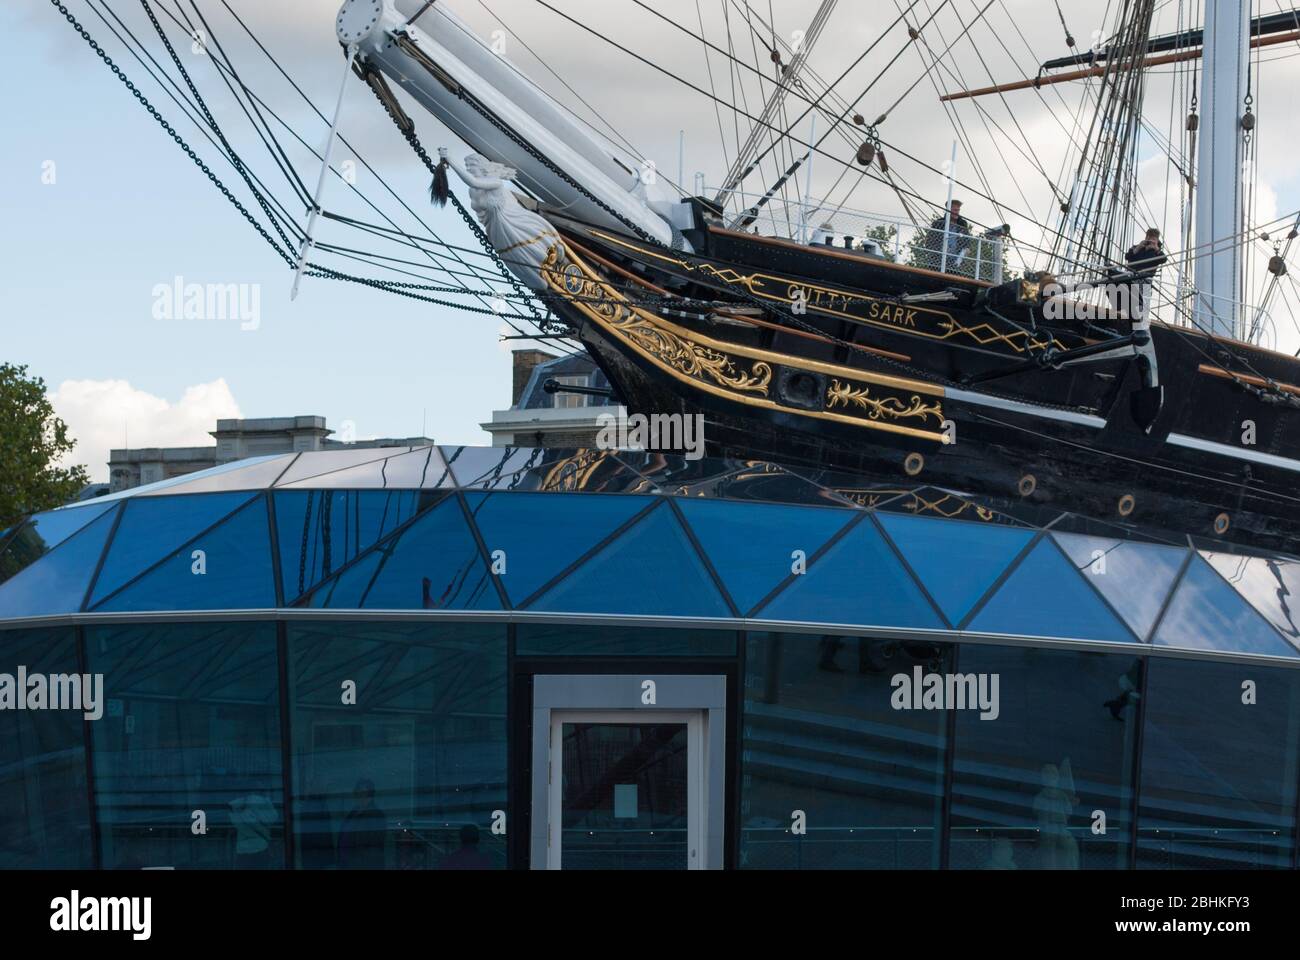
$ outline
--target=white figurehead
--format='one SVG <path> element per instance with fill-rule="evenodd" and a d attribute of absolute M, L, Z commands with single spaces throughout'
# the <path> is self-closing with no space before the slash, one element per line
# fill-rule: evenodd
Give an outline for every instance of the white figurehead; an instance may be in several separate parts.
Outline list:
<path fill-rule="evenodd" d="M 541 268 L 551 247 L 561 241 L 557 231 L 545 218 L 521 205 L 510 183 L 518 175 L 514 169 L 477 154 L 469 154 L 462 163 L 450 157 L 445 147 L 437 152 L 457 173 L 469 188 L 470 204 L 496 251 L 524 284 L 535 290 L 548 289 L 541 276 Z"/>

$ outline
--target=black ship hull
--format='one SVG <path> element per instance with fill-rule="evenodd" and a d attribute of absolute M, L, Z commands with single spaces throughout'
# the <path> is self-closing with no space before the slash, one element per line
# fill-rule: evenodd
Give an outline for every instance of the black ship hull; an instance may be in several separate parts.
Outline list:
<path fill-rule="evenodd" d="M 840 483 L 865 503 L 887 494 L 892 478 L 1122 522 L 1138 522 L 1170 531 L 1293 551 L 1300 545 L 1300 411 L 1289 401 L 1300 396 L 1300 364 L 1288 357 L 1184 328 L 1151 327 L 1164 405 L 1142 404 L 1152 393 L 1133 352 L 1056 367 L 1043 358 L 1087 349 L 1129 331 L 1119 317 L 1050 323 L 1042 307 L 993 302 L 993 285 L 857 255 L 707 227 L 688 233 L 696 252 L 685 254 L 602 231 L 573 232 L 552 268 L 554 303 L 598 362 L 631 414 L 703 414 L 709 455 L 771 460 L 854 474 Z"/>

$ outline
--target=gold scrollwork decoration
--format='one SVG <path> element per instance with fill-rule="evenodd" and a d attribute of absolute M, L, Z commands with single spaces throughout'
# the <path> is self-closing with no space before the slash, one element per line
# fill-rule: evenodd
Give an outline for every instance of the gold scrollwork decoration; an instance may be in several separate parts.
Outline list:
<path fill-rule="evenodd" d="M 845 407 L 855 406 L 866 411 L 870 419 L 877 420 L 884 418 L 897 420 L 919 418 L 923 420 L 933 415 L 942 425 L 943 419 L 942 407 L 939 402 L 927 403 L 918 395 L 913 395 L 908 402 L 892 396 L 872 397 L 868 387 L 854 387 L 835 378 L 827 391 L 827 409 L 834 409 L 841 405 Z"/>

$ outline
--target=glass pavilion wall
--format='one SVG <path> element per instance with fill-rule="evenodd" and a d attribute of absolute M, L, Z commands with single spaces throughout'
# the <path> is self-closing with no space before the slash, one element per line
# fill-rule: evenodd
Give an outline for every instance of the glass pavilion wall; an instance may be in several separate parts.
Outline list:
<path fill-rule="evenodd" d="M 726 675 L 735 700 L 728 737 L 727 865 L 749 868 L 1294 868 L 1296 864 L 1300 639 L 1291 600 L 1300 593 L 1300 561 L 1118 523 L 1104 524 L 1028 502 L 975 501 L 929 487 L 802 472 L 769 465 L 610 452 L 426 447 L 264 457 L 34 516 L 0 540 L 0 867 L 488 868 L 527 865 L 527 686 L 537 673 L 635 670 Z M 895 677 L 936 673 L 997 679 L 996 717 L 948 703 L 898 705 Z M 100 717 L 69 709 L 14 709 L 23 676 L 103 675 Z"/>

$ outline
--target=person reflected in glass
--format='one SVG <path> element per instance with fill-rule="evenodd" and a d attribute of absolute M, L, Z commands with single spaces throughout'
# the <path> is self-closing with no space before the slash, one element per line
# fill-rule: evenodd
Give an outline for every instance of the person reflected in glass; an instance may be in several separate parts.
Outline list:
<path fill-rule="evenodd" d="M 489 869 L 492 865 L 490 859 L 479 849 L 480 831 L 476 824 L 463 824 L 459 831 L 460 847 L 442 859 L 439 869 L 452 870 L 468 870 Z"/>
<path fill-rule="evenodd" d="M 1039 834 L 1038 845 L 1039 866 L 1044 869 L 1078 870 L 1079 864 L 1078 843 L 1069 831 L 1069 820 L 1077 803 L 1070 763 L 1067 757 L 1062 765 L 1046 764 L 1041 769 L 1042 788 L 1033 800 L 1033 808 L 1038 821 Z"/>
<path fill-rule="evenodd" d="M 251 793 L 234 799 L 229 802 L 231 820 L 236 830 L 236 839 L 234 865 L 236 869 L 257 869 L 273 866 L 271 854 L 271 827 L 278 819 L 277 811 L 270 801 L 261 794 Z"/>
<path fill-rule="evenodd" d="M 369 779 L 357 780 L 353 793 L 354 807 L 345 817 L 340 828 L 338 843 L 339 867 L 346 869 L 375 869 L 384 867 L 387 833 L 387 820 L 385 814 L 374 804 L 375 786 Z"/>
<path fill-rule="evenodd" d="M 1110 712 L 1113 718 L 1118 721 L 1124 721 L 1124 709 L 1131 704 L 1136 705 L 1140 697 L 1140 692 L 1142 661 L 1136 660 L 1127 672 L 1119 677 L 1118 682 L 1121 691 L 1119 695 L 1103 704 Z"/>

